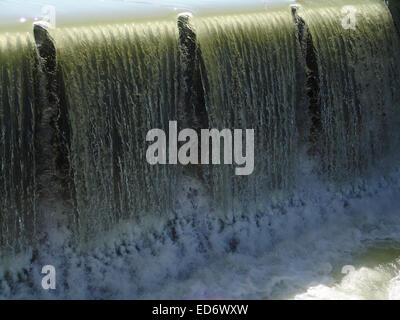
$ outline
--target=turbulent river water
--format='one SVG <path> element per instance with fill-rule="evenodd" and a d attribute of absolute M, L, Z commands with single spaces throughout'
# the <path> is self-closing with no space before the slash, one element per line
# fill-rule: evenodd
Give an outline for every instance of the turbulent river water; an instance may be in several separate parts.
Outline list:
<path fill-rule="evenodd" d="M 195 1 L 88 1 L 84 6 L 64 1 L 1 1 L 8 8 L 0 13 L 0 298 L 62 298 L 275 299 L 400 299 L 400 204 L 399 129 L 400 121 L 398 1 L 365 0 L 298 1 L 302 7 L 288 7 L 293 1 L 248 1 L 229 1 L 229 11 L 225 10 L 227 1 Z M 194 128 L 255 128 L 255 173 L 247 177 L 235 177 L 232 166 L 150 166 L 145 160 L 147 131 L 153 128 L 165 129 L 172 120 Z M 41 18 L 41 8 L 48 3 L 56 7 L 58 28 L 47 30 L 37 25 L 32 33 L 32 22 Z M 41 266 L 51 264 L 57 269 L 57 290 L 49 292 L 41 289 Z M 356 11 L 354 30 L 344 18 L 343 7 Z"/>

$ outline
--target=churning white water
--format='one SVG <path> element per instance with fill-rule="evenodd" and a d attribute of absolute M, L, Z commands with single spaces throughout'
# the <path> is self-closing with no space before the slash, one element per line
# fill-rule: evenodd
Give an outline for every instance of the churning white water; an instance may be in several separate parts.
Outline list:
<path fill-rule="evenodd" d="M 197 269 L 193 275 L 183 281 L 173 281 L 158 292 L 145 295 L 148 299 L 155 294 L 161 298 L 171 297 L 186 298 L 281 299 L 399 299 L 399 260 L 400 256 L 398 215 L 397 192 L 389 188 L 378 196 L 374 188 L 368 189 L 364 197 L 340 195 L 337 199 L 326 193 L 313 198 L 311 194 L 299 201 L 304 205 L 286 210 L 276 210 L 269 222 L 263 222 L 268 226 L 263 234 L 255 225 L 251 231 L 244 226 L 237 228 L 235 234 L 249 245 L 249 237 L 263 249 L 245 246 L 206 267 Z"/>
<path fill-rule="evenodd" d="M 336 276 L 331 283 L 325 284 L 315 284 L 309 287 L 306 292 L 296 295 L 295 299 L 340 299 L 363 300 L 363 299 L 396 300 L 400 300 L 400 248 L 398 244 L 394 244 L 389 241 L 385 241 L 382 243 L 375 243 L 373 247 L 366 250 L 362 261 L 356 261 L 356 266 L 344 266 L 342 269 L 342 277 Z"/>
<path fill-rule="evenodd" d="M 154 220 L 146 226 L 146 221 L 140 226 L 124 224 L 115 228 L 112 232 L 100 236 L 94 249 L 78 253 L 69 243 L 70 232 L 63 226 L 63 209 L 56 209 L 47 217 L 48 232 L 44 233 L 42 244 L 29 255 L 15 258 L 7 264 L 8 273 L 3 264 L 1 269 L 0 298 L 119 298 L 216 299 L 220 298 L 247 299 L 399 299 L 400 216 L 399 212 L 400 186 L 400 171 L 383 179 L 377 179 L 367 187 L 351 188 L 338 192 L 332 192 L 329 187 L 308 175 L 303 175 L 305 190 L 299 190 L 293 198 L 283 206 L 272 203 L 265 206 L 265 215 L 253 212 L 244 217 L 239 215 L 233 225 L 222 225 L 211 212 L 205 195 L 200 184 L 193 180 L 182 181 L 179 185 L 180 200 L 173 237 L 164 224 L 155 225 Z M 47 264 L 55 265 L 57 272 L 57 289 L 50 292 L 41 289 L 41 267 Z"/>

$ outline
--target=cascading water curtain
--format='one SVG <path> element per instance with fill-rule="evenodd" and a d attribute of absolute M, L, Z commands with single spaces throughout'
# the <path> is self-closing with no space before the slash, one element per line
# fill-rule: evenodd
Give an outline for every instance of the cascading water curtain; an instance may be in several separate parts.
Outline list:
<path fill-rule="evenodd" d="M 210 185 L 215 199 L 223 214 L 242 208 L 250 210 L 267 199 L 273 198 L 274 191 L 289 189 L 292 183 L 294 165 L 296 158 L 297 137 L 296 120 L 296 70 L 297 62 L 296 33 L 290 12 L 290 10 L 271 10 L 261 13 L 206 17 L 195 20 L 199 44 L 203 59 L 202 76 L 210 128 L 227 129 L 255 129 L 255 171 L 249 176 L 235 176 L 234 166 L 214 166 L 212 170 Z"/>
<path fill-rule="evenodd" d="M 105 230 L 126 218 L 134 218 L 138 221 L 148 213 L 154 217 L 167 216 L 171 208 L 171 192 L 175 183 L 176 166 L 150 166 L 146 160 L 146 135 L 149 130 L 158 128 L 168 132 L 168 121 L 178 119 L 176 114 L 178 75 L 177 68 L 178 38 L 176 21 L 161 21 L 151 23 L 86 27 L 71 29 L 60 29 L 54 33 L 59 72 L 62 72 L 64 98 L 70 124 L 69 164 L 73 177 L 75 204 L 81 239 L 87 240 L 100 231 Z"/>
<path fill-rule="evenodd" d="M 315 61 L 318 78 L 313 89 L 318 93 L 317 109 L 313 115 L 316 119 L 312 134 L 317 145 L 316 150 L 323 163 L 321 170 L 337 181 L 344 181 L 361 175 L 379 165 L 380 161 L 398 147 L 399 104 L 400 100 L 399 93 L 400 69 L 398 53 L 399 44 L 392 18 L 385 3 L 379 0 L 364 0 L 360 1 L 302 1 L 302 7 L 297 11 L 307 26 L 314 48 L 307 51 L 315 57 L 307 57 L 309 61 Z"/>
<path fill-rule="evenodd" d="M 393 20 L 397 30 L 399 36 L 400 38 L 400 0 L 390 0 L 389 3 L 389 8 L 391 12 Z"/>
<path fill-rule="evenodd" d="M 0 257 L 6 254 L 12 254 L 24 249 L 27 242 L 31 242 L 35 236 L 36 227 L 37 189 L 36 179 L 35 140 L 36 112 L 38 105 L 39 88 L 38 83 L 38 61 L 36 49 L 32 38 L 27 34 L 5 34 L 0 36 L 0 181 Z"/>

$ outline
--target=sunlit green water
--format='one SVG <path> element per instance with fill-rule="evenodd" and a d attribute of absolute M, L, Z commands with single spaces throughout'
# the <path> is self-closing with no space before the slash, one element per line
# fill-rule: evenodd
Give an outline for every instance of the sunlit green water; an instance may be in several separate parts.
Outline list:
<path fill-rule="evenodd" d="M 272 8 L 276 6 L 287 5 L 295 0 L 270 0 L 266 1 L 260 0 L 202 0 L 198 1 L 192 0 L 91 0 L 79 1 L 57 0 L 3 0 L 0 4 L 1 8 L 0 13 L 0 30 L 20 29 L 19 30 L 29 31 L 33 22 L 48 17 L 50 5 L 55 11 L 56 25 L 60 27 L 82 25 L 82 24 L 111 23 L 136 20 L 145 20 L 170 18 L 183 11 L 190 11 L 196 15 L 200 15 L 219 12 L 223 13 L 242 12 L 258 10 L 263 10 L 267 8 Z"/>
<path fill-rule="evenodd" d="M 256 207 L 257 201 L 265 199 L 271 190 L 288 189 L 292 182 L 293 167 L 296 157 L 294 150 L 298 139 L 296 124 L 296 105 L 299 101 L 295 86 L 302 86 L 296 80 L 296 32 L 289 9 L 266 11 L 262 13 L 245 15 L 216 16 L 195 20 L 199 46 L 204 63 L 202 67 L 202 79 L 205 90 L 206 104 L 211 128 L 240 128 L 244 129 L 251 128 L 255 129 L 255 173 L 248 177 L 235 177 L 231 166 L 213 168 L 211 185 L 217 202 L 227 211 L 249 206 Z"/>
<path fill-rule="evenodd" d="M 0 195 L 0 246 L 6 251 L 13 252 L 25 247 L 35 233 L 36 225 L 36 202 L 37 198 L 36 167 L 36 149 L 35 132 L 40 94 L 39 80 L 40 74 L 37 63 L 38 57 L 32 37 L 28 34 L 16 34 L 0 35 Z"/>
<path fill-rule="evenodd" d="M 146 135 L 149 130 L 155 128 L 166 129 L 169 121 L 177 118 L 179 76 L 178 69 L 178 36 L 175 21 L 161 21 L 154 23 L 119 25 L 91 28 L 62 29 L 54 31 L 54 40 L 56 45 L 59 71 L 63 75 L 65 99 L 61 102 L 68 111 L 68 122 L 70 126 L 70 146 L 69 161 L 74 184 L 73 197 L 76 197 L 76 209 L 80 228 L 84 237 L 111 226 L 124 218 L 139 218 L 149 211 L 156 217 L 168 215 L 174 176 L 173 172 L 176 167 L 166 166 L 150 166 L 146 160 Z"/>
<path fill-rule="evenodd" d="M 311 133 L 316 149 L 315 153 L 322 158 L 322 170 L 338 180 L 362 175 L 366 170 L 376 167 L 382 156 L 392 152 L 397 152 L 399 116 L 399 72 L 400 60 L 398 54 L 400 47 L 391 15 L 385 4 L 381 1 L 306 1 L 298 11 L 299 15 L 304 19 L 313 43 L 313 51 L 310 55 L 315 55 L 319 80 L 314 85 L 314 90 L 318 91 L 317 110 L 313 110 L 313 129 Z M 355 29 L 342 27 L 347 24 L 342 11 L 345 6 L 350 6 L 355 13 L 354 24 Z"/>

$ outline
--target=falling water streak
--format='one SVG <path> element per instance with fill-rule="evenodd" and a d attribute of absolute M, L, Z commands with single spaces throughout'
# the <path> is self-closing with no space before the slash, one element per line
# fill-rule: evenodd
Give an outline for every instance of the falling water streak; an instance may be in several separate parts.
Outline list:
<path fill-rule="evenodd" d="M 319 132 L 313 132 L 317 137 L 317 149 L 323 163 L 321 170 L 337 181 L 347 180 L 360 176 L 379 164 L 383 157 L 395 151 L 398 144 L 399 111 L 395 110 L 399 107 L 399 60 L 396 55 L 399 50 L 399 44 L 390 14 L 385 4 L 379 0 L 355 1 L 338 1 L 320 3 L 307 1 L 299 11 L 299 15 L 303 18 L 312 37 L 318 67 L 319 81 L 319 100 L 321 128 Z M 345 15 L 341 11 L 345 5 L 352 6 L 356 9 L 355 29 L 346 29 L 341 25 Z"/>
<path fill-rule="evenodd" d="M 204 62 L 202 73 L 208 115 L 211 128 L 255 129 L 255 172 L 248 177 L 235 177 L 233 166 L 218 166 L 212 169 L 212 192 L 215 196 L 216 203 L 220 203 L 224 212 L 234 212 L 234 208 L 246 207 L 250 209 L 256 207 L 258 202 L 272 197 L 270 190 L 288 190 L 292 184 L 293 168 L 296 157 L 295 149 L 297 132 L 295 122 L 296 87 L 295 83 L 296 71 L 296 34 L 289 10 L 271 10 L 265 13 L 209 17 L 197 20 L 198 41 Z"/>
<path fill-rule="evenodd" d="M 170 198 L 172 186 L 174 185 L 176 168 L 165 166 L 150 166 L 146 160 L 146 135 L 149 129 L 158 128 L 168 131 L 168 121 L 176 119 L 177 91 L 177 53 L 178 41 L 176 23 L 167 21 L 148 24 L 116 25 L 93 28 L 70 29 L 55 31 L 54 36 L 57 50 L 58 68 L 64 79 L 69 118 L 71 126 L 70 165 L 74 177 L 76 204 L 81 236 L 86 239 L 124 219 L 131 218 L 139 219 L 148 212 L 156 216 L 168 215 L 172 206 Z"/>
<path fill-rule="evenodd" d="M 35 145 L 35 131 L 39 92 L 38 77 L 39 73 L 37 53 L 32 38 L 27 34 L 7 34 L 0 36 L 0 162 L 0 257 L 8 253 L 13 254 L 25 248 L 27 244 L 34 240 L 37 225 L 36 218 L 37 196 Z"/>
<path fill-rule="evenodd" d="M 400 0 L 390 0 L 389 3 L 389 9 L 391 12 L 393 21 L 396 27 L 399 36 L 400 38 Z"/>

